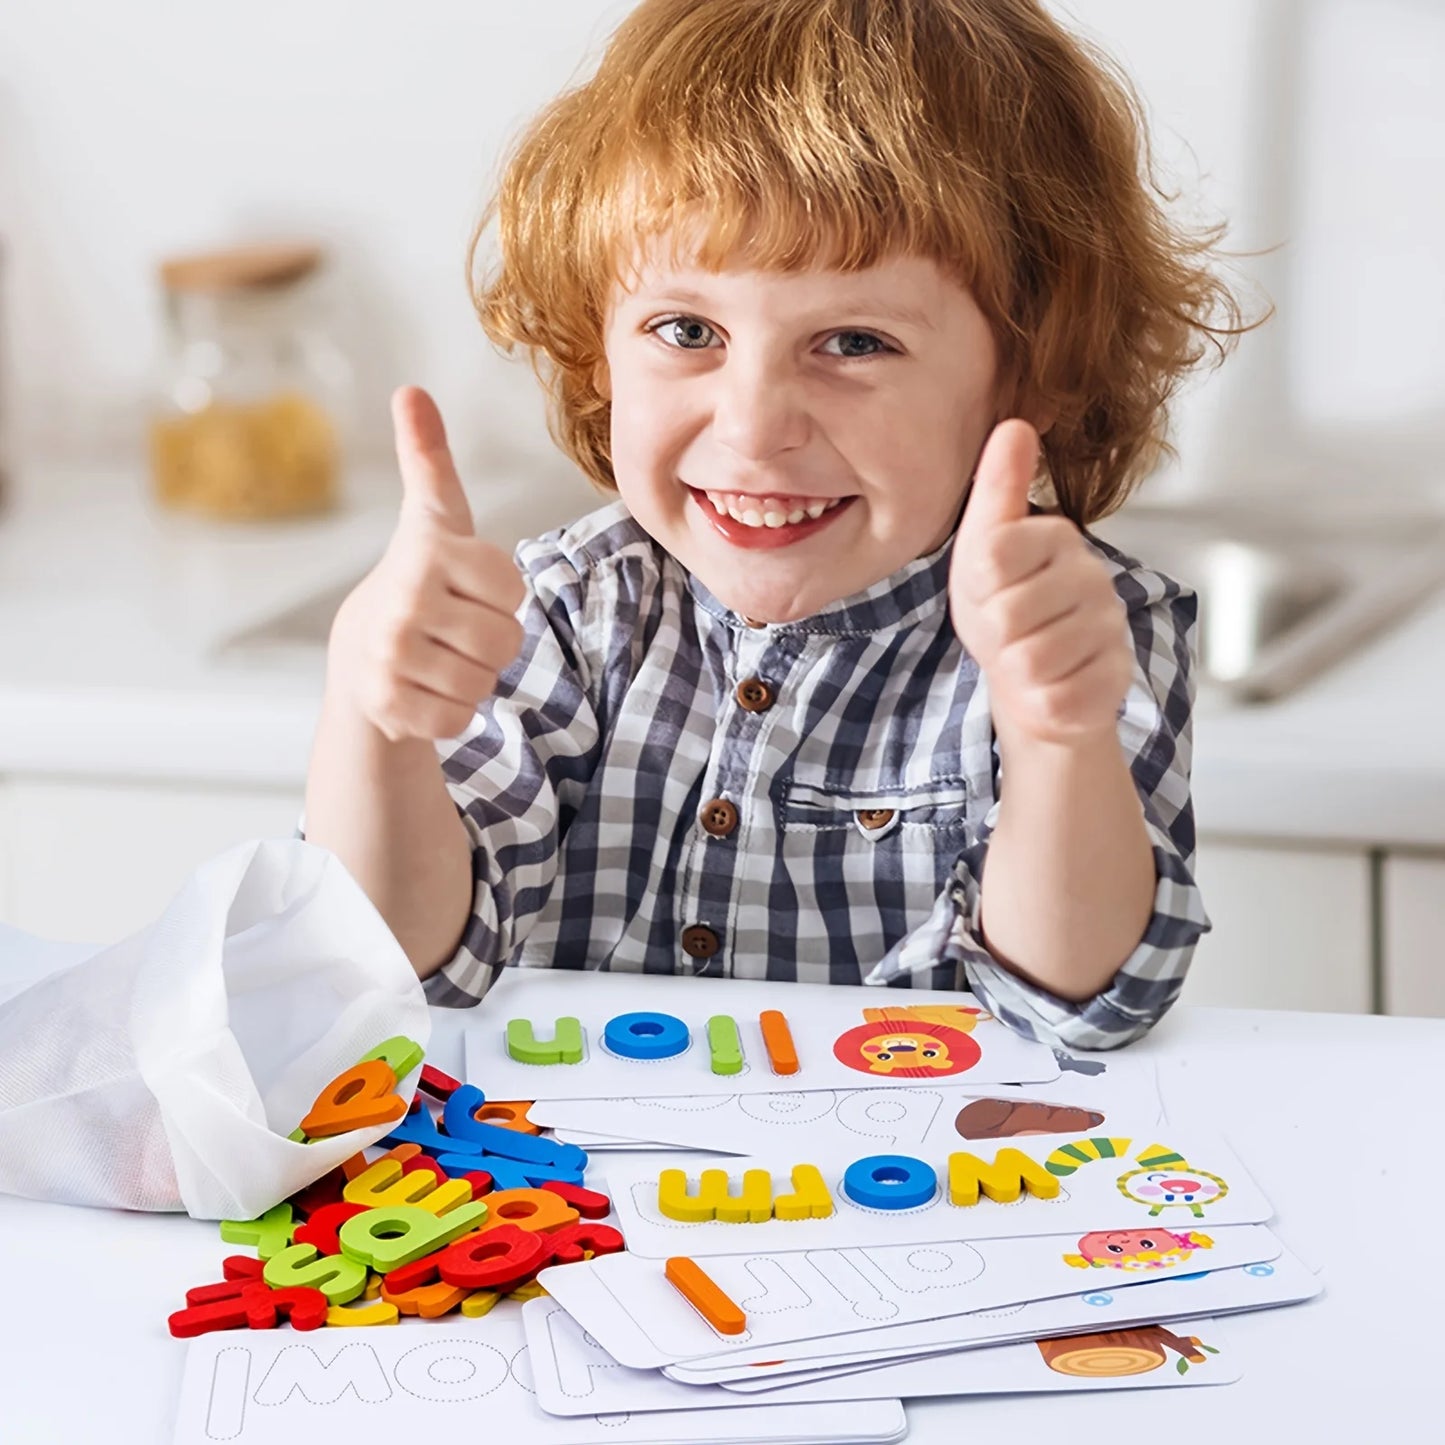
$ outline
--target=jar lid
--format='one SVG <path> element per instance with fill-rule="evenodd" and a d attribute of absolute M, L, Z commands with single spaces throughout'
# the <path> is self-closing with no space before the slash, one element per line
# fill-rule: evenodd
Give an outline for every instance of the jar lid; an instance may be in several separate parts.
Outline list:
<path fill-rule="evenodd" d="M 170 257 L 159 264 L 161 282 L 170 291 L 203 292 L 275 287 L 291 284 L 314 271 L 323 257 L 321 247 L 310 244 L 256 245 Z"/>

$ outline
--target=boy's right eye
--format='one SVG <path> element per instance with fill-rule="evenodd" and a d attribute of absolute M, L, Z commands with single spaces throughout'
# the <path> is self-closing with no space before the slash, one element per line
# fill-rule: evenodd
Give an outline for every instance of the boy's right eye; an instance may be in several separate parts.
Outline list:
<path fill-rule="evenodd" d="M 694 317 L 669 317 L 656 322 L 648 329 L 666 344 L 681 349 L 707 349 L 711 340 L 717 333 L 705 323 Z"/>

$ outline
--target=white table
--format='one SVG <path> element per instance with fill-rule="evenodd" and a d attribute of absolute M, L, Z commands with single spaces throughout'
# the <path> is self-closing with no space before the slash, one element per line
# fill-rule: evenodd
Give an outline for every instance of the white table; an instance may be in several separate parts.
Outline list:
<path fill-rule="evenodd" d="M 953 1445 L 986 1438 L 1108 1445 L 1184 1430 L 1191 1439 L 1319 1445 L 1377 1439 L 1385 1428 L 1413 1423 L 1412 1439 L 1440 1438 L 1439 1352 L 1433 1337 L 1436 1298 L 1445 1280 L 1445 1235 L 1436 1232 L 1445 1201 L 1445 1149 L 1439 1124 L 1445 1099 L 1445 1021 L 1180 1008 L 1137 1048 L 1156 1057 L 1174 1124 L 1222 1129 L 1276 1206 L 1280 1233 L 1308 1264 L 1325 1269 L 1326 1293 L 1313 1303 L 1231 1320 L 1229 1333 L 1248 1360 L 1243 1382 L 1166 1399 L 1154 1391 L 920 1402 L 908 1408 L 915 1445 Z M 167 1334 L 165 1320 L 190 1286 L 216 1278 L 225 1252 L 215 1226 L 180 1217 L 121 1214 L 0 1198 L 0 1441 L 7 1445 L 167 1445 L 186 1348 Z M 438 1010 L 430 1057 L 451 1072 L 461 1068 L 460 1034 L 473 1014 Z"/>

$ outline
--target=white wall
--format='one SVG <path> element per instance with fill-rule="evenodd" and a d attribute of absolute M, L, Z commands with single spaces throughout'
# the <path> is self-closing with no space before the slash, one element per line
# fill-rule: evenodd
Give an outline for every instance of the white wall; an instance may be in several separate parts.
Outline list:
<path fill-rule="evenodd" d="M 5 290 L 10 418 L 27 455 L 111 446 L 134 435 L 157 335 L 153 262 L 165 252 L 252 236 L 313 234 L 333 244 L 341 260 L 336 280 L 360 367 L 362 417 L 371 443 L 386 444 L 385 395 L 397 380 L 415 379 L 436 389 L 463 454 L 549 457 L 535 386 L 523 367 L 496 360 L 472 317 L 462 279 L 463 246 L 505 141 L 522 119 L 584 65 L 628 6 L 625 0 L 549 0 L 525 6 L 482 0 L 422 0 L 404 7 L 375 0 L 267 0 L 196 5 L 177 0 L 52 0 L 0 6 L 0 232 L 12 255 Z M 1413 430 L 1429 432 L 1445 386 L 1439 331 L 1419 324 L 1441 301 L 1439 173 L 1444 8 L 1415 0 L 1076 0 L 1058 7 L 1120 57 L 1147 98 L 1160 162 L 1200 216 L 1229 215 L 1234 243 L 1247 249 L 1289 240 L 1293 249 L 1245 269 L 1290 296 L 1292 311 L 1179 408 L 1180 487 L 1255 484 L 1245 475 L 1272 451 L 1299 456 L 1295 422 L 1349 421 L 1367 430 L 1408 413 Z M 1279 148 L 1295 113 L 1306 117 L 1302 164 L 1283 169 Z M 1299 251 L 1301 225 L 1318 233 L 1301 284 L 1280 268 Z M 1368 205 L 1351 211 L 1350 194 L 1369 181 Z M 1379 380 L 1403 351 L 1402 381 Z M 1358 282 L 1341 311 L 1341 276 Z M 1281 367 L 1292 355 L 1298 376 L 1287 383 Z"/>

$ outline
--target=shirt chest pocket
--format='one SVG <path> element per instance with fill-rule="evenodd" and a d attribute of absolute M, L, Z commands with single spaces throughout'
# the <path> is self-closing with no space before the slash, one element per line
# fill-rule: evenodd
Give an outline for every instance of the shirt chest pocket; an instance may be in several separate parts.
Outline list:
<path fill-rule="evenodd" d="M 843 785 L 827 780 L 810 781 L 796 776 L 784 783 L 778 801 L 779 830 L 792 834 L 829 832 L 858 836 L 872 845 L 891 840 L 894 847 L 916 845 L 933 849 L 945 843 L 962 843 L 966 837 L 968 789 L 962 776 L 946 776 L 898 786 Z"/>

